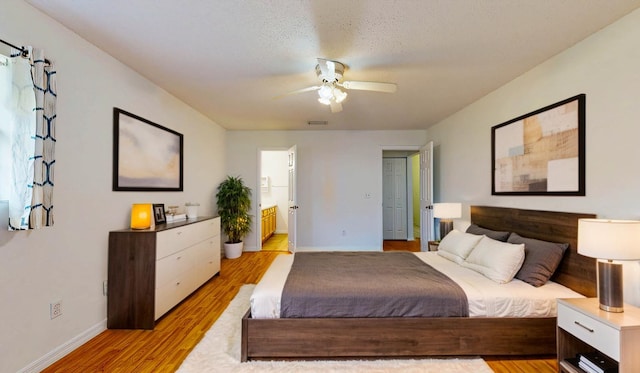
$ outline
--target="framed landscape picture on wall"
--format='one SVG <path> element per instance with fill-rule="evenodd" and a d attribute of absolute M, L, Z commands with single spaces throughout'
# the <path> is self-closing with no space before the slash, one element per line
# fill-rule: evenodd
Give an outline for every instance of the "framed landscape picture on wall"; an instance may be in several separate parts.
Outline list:
<path fill-rule="evenodd" d="M 585 196 L 585 114 L 586 98 L 585 94 L 580 94 L 492 127 L 492 195 L 538 195 Z"/>
<path fill-rule="evenodd" d="M 113 191 L 183 191 L 183 135 L 170 129 L 118 108 L 114 108 L 113 181 Z"/>

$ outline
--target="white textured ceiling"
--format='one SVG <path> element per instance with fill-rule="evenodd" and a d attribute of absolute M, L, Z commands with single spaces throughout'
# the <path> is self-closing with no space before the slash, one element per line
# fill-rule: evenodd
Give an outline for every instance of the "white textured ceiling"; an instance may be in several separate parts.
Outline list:
<path fill-rule="evenodd" d="M 639 0 L 290 0 L 25 0 L 227 129 L 308 129 L 308 120 L 328 120 L 327 129 L 425 129 L 639 7 Z M 316 92 L 310 92 L 273 99 L 279 95 L 318 83 L 314 70 L 318 56 L 347 64 L 345 80 L 397 82 L 398 91 L 393 94 L 349 90 L 343 112 L 332 114 L 327 106 L 318 103 Z"/>

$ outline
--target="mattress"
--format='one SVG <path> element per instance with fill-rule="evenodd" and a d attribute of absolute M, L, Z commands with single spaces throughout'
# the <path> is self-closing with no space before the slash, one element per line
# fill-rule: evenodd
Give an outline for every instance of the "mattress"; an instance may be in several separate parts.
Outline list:
<path fill-rule="evenodd" d="M 470 317 L 556 317 L 556 298 L 583 298 L 584 296 L 566 287 L 551 281 L 540 287 L 534 287 L 516 278 L 507 284 L 499 284 L 474 271 L 459 265 L 440 256 L 435 252 L 416 252 L 416 256 L 426 263 L 437 269 L 455 281 L 464 291 L 468 299 Z M 295 255 L 283 255 L 277 257 L 256 286 L 250 300 L 252 317 L 259 319 L 280 318 L 280 300 L 285 283 Z"/>

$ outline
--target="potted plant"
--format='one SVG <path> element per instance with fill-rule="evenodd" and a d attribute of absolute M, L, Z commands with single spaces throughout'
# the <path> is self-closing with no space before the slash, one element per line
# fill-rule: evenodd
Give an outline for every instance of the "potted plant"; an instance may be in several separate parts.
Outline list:
<path fill-rule="evenodd" d="M 222 182 L 218 187 L 216 196 L 217 200 L 218 213 L 221 219 L 221 227 L 223 231 L 228 237 L 228 241 L 224 243 L 225 255 L 227 258 L 232 259 L 240 257 L 243 250 L 243 239 L 245 235 L 251 231 L 252 217 L 249 213 L 251 206 L 251 189 L 244 185 L 242 178 L 238 177 L 227 176 L 227 179 Z"/>

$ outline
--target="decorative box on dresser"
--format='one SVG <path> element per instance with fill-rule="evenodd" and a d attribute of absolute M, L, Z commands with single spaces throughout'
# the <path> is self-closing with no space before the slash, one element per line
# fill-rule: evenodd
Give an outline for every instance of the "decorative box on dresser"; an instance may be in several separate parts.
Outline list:
<path fill-rule="evenodd" d="M 598 352 L 607 356 L 617 362 L 619 373 L 627 373 L 640 372 L 640 308 L 625 304 L 623 313 L 614 313 L 600 310 L 598 298 L 577 298 L 575 299 L 559 299 L 557 313 L 557 346 L 558 368 L 560 372 L 585 372 L 577 367 L 576 354 L 583 353 Z"/>
<path fill-rule="evenodd" d="M 109 232 L 108 272 L 107 327 L 115 329 L 154 329 L 155 321 L 220 271 L 220 217 L 200 217 L 177 222 L 157 225 L 154 229 L 140 230 L 129 229 Z"/>

